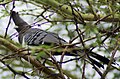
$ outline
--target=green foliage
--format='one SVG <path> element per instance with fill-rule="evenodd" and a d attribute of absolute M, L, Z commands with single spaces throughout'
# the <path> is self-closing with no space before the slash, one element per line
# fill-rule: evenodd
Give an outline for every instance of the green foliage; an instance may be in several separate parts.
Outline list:
<path fill-rule="evenodd" d="M 119 31 L 120 23 L 120 4 L 119 0 L 67 0 L 35 0 L 29 1 L 25 0 L 21 1 L 15 1 L 15 6 L 14 10 L 20 12 L 18 13 L 27 17 L 23 18 L 31 23 L 28 23 L 34 27 L 38 26 L 37 27 L 41 29 L 47 26 L 50 26 L 45 30 L 49 31 L 49 30 L 58 34 L 61 36 L 65 37 L 65 39 L 69 38 L 71 40 L 66 40 L 68 41 L 72 40 L 74 37 L 75 39 L 72 44 L 79 46 L 79 47 L 84 49 L 87 48 L 91 48 L 89 49 L 95 48 L 91 51 L 95 51 L 95 53 L 99 53 L 104 55 L 108 57 L 109 58 L 111 58 L 112 51 L 114 51 L 116 46 L 120 44 L 120 35 Z M 63 62 L 70 60 L 66 58 L 64 58 L 64 48 L 65 46 L 61 48 L 60 47 L 56 47 L 53 45 L 46 46 L 48 45 L 33 46 L 28 52 L 27 48 L 23 46 L 14 40 L 15 39 L 12 40 L 9 38 L 11 34 L 15 33 L 13 30 L 11 31 L 12 24 L 12 19 L 11 21 L 8 29 L 9 29 L 8 34 L 6 38 L 10 43 L 15 45 L 15 46 L 19 47 L 19 50 L 15 52 L 17 53 L 13 55 L 12 51 L 5 47 L 6 46 L 1 45 L 2 43 L 0 42 L 0 60 L 6 62 L 0 66 L 0 72 L 1 74 L 5 72 L 9 73 L 5 77 L 4 75 L 0 75 L 2 79 L 14 78 L 15 73 L 11 72 L 10 74 L 10 69 L 7 68 L 6 65 L 7 64 L 11 67 L 17 72 L 24 72 L 28 76 L 32 78 L 35 76 L 39 77 L 44 69 L 41 68 L 41 73 L 38 75 L 36 72 L 36 70 L 33 65 L 29 63 L 31 61 L 26 61 L 21 58 L 24 57 L 17 54 L 21 52 L 22 51 L 27 51 L 27 55 L 33 56 L 33 57 L 41 62 L 45 57 L 45 59 L 50 58 L 48 59 L 52 61 L 45 61 L 43 65 L 45 64 L 46 68 L 53 70 L 56 74 L 56 72 L 61 74 L 63 71 L 63 74 L 70 74 L 68 75 L 70 76 L 66 75 L 72 79 L 76 79 L 76 78 L 80 79 L 84 77 L 89 78 L 93 78 L 97 75 L 99 75 L 99 73 L 97 73 L 95 69 L 92 69 L 92 72 L 87 70 L 93 66 L 89 66 L 89 61 L 85 59 L 85 62 L 76 60 L 76 62 L 74 61 L 69 61 L 69 63 L 59 63 L 63 55 Z M 9 13 L 13 6 L 13 1 L 9 0 L 2 0 L 4 1 L 0 1 L 0 19 L 10 16 L 10 14 Z M 110 71 L 108 72 L 113 74 L 113 79 L 117 79 L 120 78 L 119 74 L 119 70 L 117 70 L 113 67 L 114 72 Z M 55 51 L 63 54 L 59 59 L 53 55 L 52 54 L 53 59 L 49 56 L 51 53 L 51 51 Z M 0 37 L 4 39 L 4 34 L 8 24 L 7 23 L 5 19 L 4 24 L 4 28 L 0 26 L 0 29 L 5 31 L 3 33 L 0 32 Z M 77 65 L 71 70 L 66 70 L 63 66 L 70 63 L 69 67 L 73 65 L 74 64 L 70 62 L 73 62 Z M 80 75 L 76 75 L 72 74 L 73 72 L 80 73 Z M 100 69 L 100 73 L 106 71 L 106 67 L 104 70 Z M 21 75 L 15 78 L 21 79 Z M 118 55 L 119 53 L 120 48 L 117 49 Z M 85 69 L 85 70 L 84 69 L 83 64 L 85 64 L 86 62 Z M 86 74 L 82 74 L 84 70 Z M 109 78 L 109 75 L 107 75 L 106 78 Z M 96 78 L 100 78 L 102 76 L 100 76 Z M 86 24 L 83 23 L 84 20 Z M 83 39 L 80 39 L 80 35 L 81 37 Z M 82 45 L 83 42 L 85 46 Z M 116 56 L 116 58 L 119 57 L 120 56 Z M 117 59 L 119 63 L 120 60 Z M 77 27 L 78 25 L 78 29 L 76 29 Z M 11 32 L 9 33 L 10 30 Z"/>

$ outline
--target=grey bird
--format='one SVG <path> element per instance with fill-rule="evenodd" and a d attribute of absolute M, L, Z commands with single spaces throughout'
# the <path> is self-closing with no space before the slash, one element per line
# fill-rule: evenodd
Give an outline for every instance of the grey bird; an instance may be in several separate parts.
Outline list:
<path fill-rule="evenodd" d="M 13 11 L 11 12 L 11 16 L 16 26 L 18 26 L 18 28 L 16 28 L 16 30 L 19 34 L 18 39 L 21 44 L 24 42 L 28 45 L 33 46 L 37 46 L 43 44 L 47 45 L 51 44 L 58 45 L 62 45 L 67 43 L 64 39 L 60 38 L 57 34 L 51 32 L 47 32 L 43 30 L 36 28 L 32 28 L 32 26 L 31 26 L 22 19 L 17 12 Z M 97 66 L 100 67 L 104 68 L 104 66 L 99 62 L 102 62 L 104 64 L 108 64 L 110 60 L 107 58 L 91 51 L 88 49 L 87 48 L 88 54 L 88 56 L 87 54 L 89 60 L 90 60 L 92 64 Z M 74 56 L 76 56 L 85 52 L 82 52 L 85 50 L 80 49 L 80 51 L 74 51 L 74 53 L 65 53 L 65 55 Z M 113 61 L 112 64 L 115 64 Z M 72 46 L 75 47 L 77 46 Z"/>

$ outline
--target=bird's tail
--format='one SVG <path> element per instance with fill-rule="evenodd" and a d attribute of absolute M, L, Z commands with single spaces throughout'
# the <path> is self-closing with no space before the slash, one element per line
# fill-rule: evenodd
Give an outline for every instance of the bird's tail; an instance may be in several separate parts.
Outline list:
<path fill-rule="evenodd" d="M 84 59 L 85 54 L 86 54 L 87 57 L 85 57 L 86 58 L 89 60 L 90 60 L 91 64 L 93 64 L 100 68 L 100 67 L 104 68 L 104 64 L 108 64 L 110 60 L 104 56 L 98 54 L 88 50 L 86 51 L 88 52 L 84 53 L 86 52 L 82 50 L 78 51 L 79 50 L 76 51 L 75 49 L 74 51 L 70 51 L 73 53 L 67 52 L 64 54 L 67 56 L 80 56 L 80 58 L 83 57 Z M 53 54 L 55 55 L 61 55 L 61 53 L 57 53 L 59 52 L 55 53 Z M 114 60 L 112 63 L 113 64 L 115 64 Z"/>
<path fill-rule="evenodd" d="M 98 54 L 93 52 L 90 52 L 88 57 L 92 63 L 99 67 L 105 68 L 104 67 L 100 62 L 104 63 L 102 64 L 107 64 L 111 61 L 109 59 L 104 56 Z M 115 64 L 114 60 L 112 63 L 113 64 Z M 91 59 L 91 57 L 92 57 L 92 58 Z M 97 62 L 97 60 L 98 60 L 98 61 Z"/>

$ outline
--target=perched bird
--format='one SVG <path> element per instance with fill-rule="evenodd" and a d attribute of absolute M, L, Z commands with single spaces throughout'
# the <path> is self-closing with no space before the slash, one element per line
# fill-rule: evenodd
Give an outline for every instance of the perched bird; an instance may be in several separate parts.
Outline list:
<path fill-rule="evenodd" d="M 49 44 L 60 45 L 67 44 L 67 43 L 64 39 L 60 38 L 57 34 L 51 32 L 47 32 L 43 30 L 37 28 L 33 28 L 21 18 L 17 12 L 13 11 L 11 12 L 11 16 L 16 26 L 18 26 L 18 28 L 16 28 L 16 30 L 19 34 L 18 39 L 21 44 L 24 42 L 28 45 L 35 46 L 37 46 L 42 44 L 49 45 Z M 104 67 L 100 62 L 102 62 L 104 64 L 108 64 L 110 60 L 107 58 L 91 51 L 87 49 L 88 51 L 88 58 L 91 62 L 93 64 L 99 67 L 105 68 Z M 81 52 L 85 50 L 80 49 L 80 51 L 75 51 L 72 53 L 65 53 L 65 55 L 73 56 L 77 56 L 78 55 L 83 53 L 85 52 Z M 114 64 L 114 63 L 115 62 L 111 63 Z M 77 46 L 72 46 L 75 47 Z"/>

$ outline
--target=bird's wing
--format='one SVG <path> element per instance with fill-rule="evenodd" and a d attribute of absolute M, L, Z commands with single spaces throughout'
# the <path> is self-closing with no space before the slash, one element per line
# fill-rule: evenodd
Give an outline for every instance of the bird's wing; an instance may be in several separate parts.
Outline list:
<path fill-rule="evenodd" d="M 52 44 L 59 45 L 67 43 L 66 41 L 61 38 L 56 34 L 55 33 L 47 32 L 43 30 L 36 28 L 31 28 L 28 30 L 27 31 L 24 35 L 24 39 L 27 44 L 30 45 L 34 45 L 47 44 Z"/>

